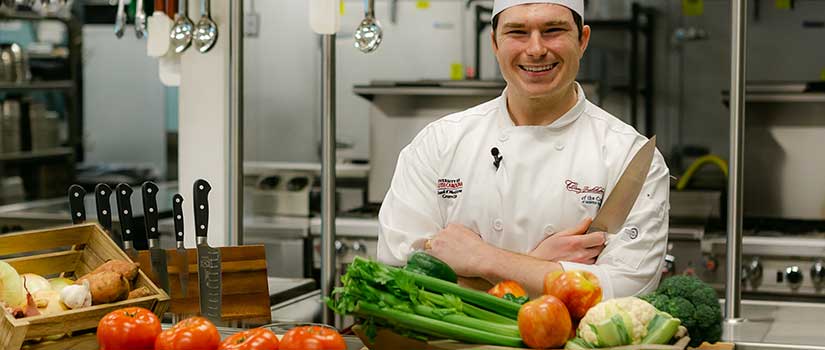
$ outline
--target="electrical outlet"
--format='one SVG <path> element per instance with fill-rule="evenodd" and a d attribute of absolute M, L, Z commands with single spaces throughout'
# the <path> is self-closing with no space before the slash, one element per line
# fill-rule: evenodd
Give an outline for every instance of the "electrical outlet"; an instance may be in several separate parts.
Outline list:
<path fill-rule="evenodd" d="M 244 33 L 246 37 L 257 37 L 259 33 L 260 25 L 260 17 L 258 13 L 248 13 L 244 15 Z"/>

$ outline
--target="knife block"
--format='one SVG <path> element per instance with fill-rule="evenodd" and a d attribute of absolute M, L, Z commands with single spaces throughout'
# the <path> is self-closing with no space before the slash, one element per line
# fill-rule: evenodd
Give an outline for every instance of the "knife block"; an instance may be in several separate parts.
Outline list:
<path fill-rule="evenodd" d="M 264 245 L 246 245 L 243 246 L 219 247 L 222 259 L 221 265 L 222 275 L 222 321 L 241 321 L 264 324 L 271 322 L 270 297 L 268 287 L 267 271 Z M 171 301 L 169 307 L 170 313 L 184 317 L 200 315 L 197 249 L 187 249 L 188 280 L 186 296 L 182 294 L 179 279 L 180 258 L 176 250 L 167 248 L 167 258 Z M 151 267 L 149 251 L 140 251 L 139 260 L 140 268 L 151 280 L 160 285 Z"/>

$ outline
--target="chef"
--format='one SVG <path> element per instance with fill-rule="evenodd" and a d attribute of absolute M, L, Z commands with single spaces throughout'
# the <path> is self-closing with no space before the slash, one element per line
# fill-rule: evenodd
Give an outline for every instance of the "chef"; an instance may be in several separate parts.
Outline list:
<path fill-rule="evenodd" d="M 494 0 L 492 47 L 507 86 L 499 98 L 442 118 L 427 126 L 400 152 L 397 167 L 379 214 L 378 260 L 389 264 L 402 266 L 411 252 L 420 248 L 451 265 L 466 286 L 483 288 L 503 280 L 516 280 L 533 296 L 541 294 L 544 276 L 551 271 L 582 269 L 596 274 L 602 286 L 604 299 L 641 294 L 656 289 L 666 250 L 669 206 L 669 171 L 660 152 L 656 151 L 642 191 L 620 231 L 586 233 L 590 224 L 633 156 L 647 140 L 630 126 L 588 101 L 580 85 L 575 80 L 581 59 L 587 47 L 592 29 L 583 24 L 583 0 Z"/>

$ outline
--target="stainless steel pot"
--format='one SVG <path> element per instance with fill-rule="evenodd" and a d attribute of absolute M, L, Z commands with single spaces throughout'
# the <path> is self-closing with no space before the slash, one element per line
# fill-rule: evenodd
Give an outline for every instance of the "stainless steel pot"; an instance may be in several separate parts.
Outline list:
<path fill-rule="evenodd" d="M 7 82 L 21 82 L 28 81 L 30 77 L 27 58 L 21 46 L 16 43 L 7 43 L 3 44 L 0 44 L 0 81 Z"/>

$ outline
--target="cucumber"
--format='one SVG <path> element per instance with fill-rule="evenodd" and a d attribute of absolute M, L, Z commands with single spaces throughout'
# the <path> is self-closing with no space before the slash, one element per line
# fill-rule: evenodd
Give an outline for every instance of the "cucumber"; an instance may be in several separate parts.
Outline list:
<path fill-rule="evenodd" d="M 442 261 L 422 251 L 415 251 L 410 256 L 404 269 L 408 271 L 414 272 L 454 283 L 457 283 L 457 276 L 454 270 L 448 265 Z"/>

